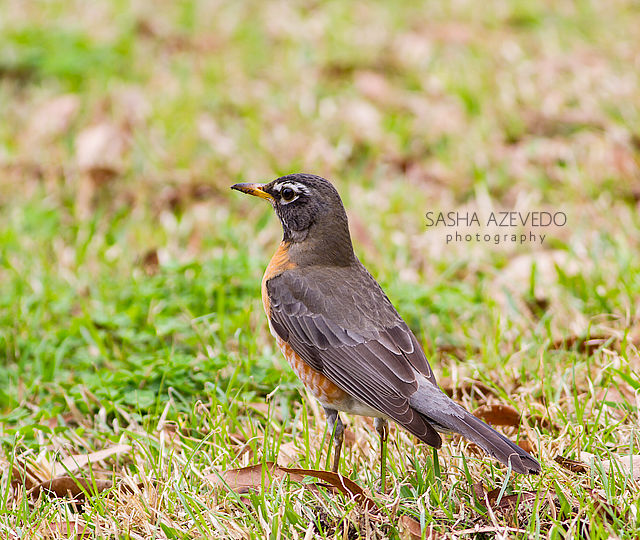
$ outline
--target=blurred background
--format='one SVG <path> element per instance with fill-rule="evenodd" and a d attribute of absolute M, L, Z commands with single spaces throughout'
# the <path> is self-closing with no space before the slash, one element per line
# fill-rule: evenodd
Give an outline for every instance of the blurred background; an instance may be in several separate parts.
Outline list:
<path fill-rule="evenodd" d="M 281 233 L 269 207 L 228 190 L 237 181 L 266 181 L 291 172 L 313 172 L 335 181 L 348 209 L 356 249 L 433 354 L 440 355 L 443 377 L 457 372 L 491 380 L 492 368 L 509 369 L 514 377 L 552 370 L 576 360 L 558 344 L 584 342 L 585 336 L 631 343 L 637 337 L 639 277 L 640 121 L 640 7 L 636 1 L 588 2 L 489 1 L 395 2 L 41 1 L 3 0 L 0 21 L 0 401 L 9 424 L 67 410 L 71 401 L 84 411 L 123 406 L 145 413 L 173 388 L 188 404 L 193 397 L 240 389 L 250 397 L 269 393 L 280 381 L 291 394 L 297 383 L 275 352 L 259 305 L 259 279 Z M 545 243 L 446 243 L 444 227 L 426 227 L 426 211 L 546 211 L 566 213 L 566 226 L 545 228 Z M 555 351 L 547 361 L 540 356 L 550 348 Z"/>

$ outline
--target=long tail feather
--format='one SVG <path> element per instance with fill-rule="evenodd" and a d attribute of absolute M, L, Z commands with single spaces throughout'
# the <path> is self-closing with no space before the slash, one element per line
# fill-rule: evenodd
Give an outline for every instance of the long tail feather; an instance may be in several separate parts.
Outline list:
<path fill-rule="evenodd" d="M 425 382 L 411 398 L 410 405 L 423 415 L 430 421 L 437 430 L 456 432 L 478 445 L 490 455 L 505 464 L 510 464 L 514 471 L 523 474 L 539 474 L 541 467 L 537 460 L 507 438 L 473 415 L 452 400 L 433 384 Z"/>

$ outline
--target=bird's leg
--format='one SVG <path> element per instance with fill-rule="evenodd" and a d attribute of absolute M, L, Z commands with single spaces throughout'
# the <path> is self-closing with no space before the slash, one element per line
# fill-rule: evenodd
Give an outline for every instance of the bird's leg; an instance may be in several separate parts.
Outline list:
<path fill-rule="evenodd" d="M 386 458 L 387 450 L 386 445 L 388 434 L 388 424 L 385 419 L 376 417 L 374 420 L 374 426 L 379 435 L 380 441 L 380 465 L 381 469 L 380 488 L 382 493 L 385 493 L 386 487 Z"/>
<path fill-rule="evenodd" d="M 329 431 L 333 434 L 334 448 L 334 454 L 332 472 L 338 473 L 341 451 L 343 440 L 344 427 L 337 410 L 324 407 L 324 408 L 328 424 Z"/>

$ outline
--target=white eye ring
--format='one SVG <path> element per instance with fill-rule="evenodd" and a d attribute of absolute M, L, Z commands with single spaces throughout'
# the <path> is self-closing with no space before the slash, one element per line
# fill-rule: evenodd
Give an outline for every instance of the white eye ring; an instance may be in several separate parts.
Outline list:
<path fill-rule="evenodd" d="M 309 195 L 309 189 L 302 184 L 295 182 L 285 182 L 274 185 L 274 191 L 278 193 L 280 204 L 285 205 L 297 200 L 302 194 Z"/>
<path fill-rule="evenodd" d="M 281 190 L 280 194 L 283 201 L 283 202 L 287 203 L 292 202 L 296 197 L 297 199 L 297 194 L 295 190 L 288 186 L 286 186 Z"/>

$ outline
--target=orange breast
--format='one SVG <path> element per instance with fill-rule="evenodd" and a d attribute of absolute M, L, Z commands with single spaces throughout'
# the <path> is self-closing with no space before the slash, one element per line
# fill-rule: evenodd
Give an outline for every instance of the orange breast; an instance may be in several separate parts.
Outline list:
<path fill-rule="evenodd" d="M 266 287 L 266 284 L 268 280 L 280 274 L 285 270 L 295 268 L 296 265 L 289 259 L 288 254 L 289 243 L 282 241 L 271 259 L 266 269 L 262 280 L 261 291 L 264 309 L 268 319 L 270 315 L 270 305 Z"/>
<path fill-rule="evenodd" d="M 347 394 L 328 379 L 321 373 L 307 365 L 282 338 L 274 334 L 279 348 L 296 374 L 311 393 L 323 405 L 331 406 L 348 398 Z M 270 317 L 270 305 L 266 285 L 267 281 L 288 269 L 295 268 L 295 264 L 288 258 L 288 243 L 282 242 L 276 251 L 265 271 L 262 282 L 262 297 L 264 310 L 268 318 Z"/>
<path fill-rule="evenodd" d="M 338 387 L 321 373 L 312 368 L 299 357 L 288 343 L 278 336 L 276 336 L 276 341 L 281 351 L 296 374 L 310 392 L 320 403 L 329 407 L 334 407 L 341 408 L 340 406 L 348 396 L 343 390 Z"/>

